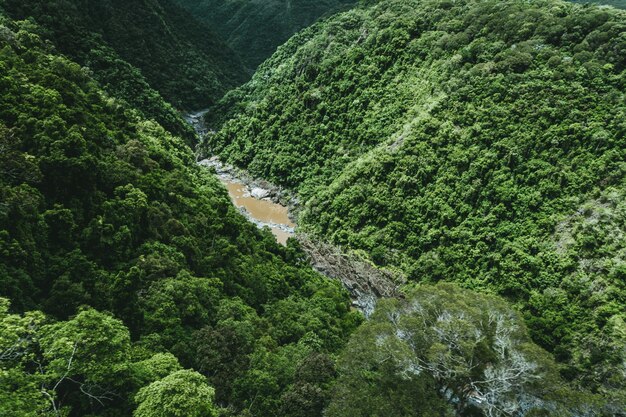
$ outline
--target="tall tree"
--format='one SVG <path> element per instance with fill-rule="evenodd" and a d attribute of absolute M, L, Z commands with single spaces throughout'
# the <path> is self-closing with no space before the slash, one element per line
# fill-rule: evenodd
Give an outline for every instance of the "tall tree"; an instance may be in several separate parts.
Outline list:
<path fill-rule="evenodd" d="M 557 415 L 565 409 L 567 390 L 550 355 L 532 342 L 522 318 L 501 299 L 461 289 L 451 284 L 441 284 L 437 286 L 421 286 L 408 292 L 405 299 L 381 301 L 371 319 L 355 333 L 340 360 L 340 377 L 329 411 L 329 416 L 344 416 L 350 410 L 359 410 L 353 415 L 374 416 L 384 412 L 396 416 L 439 413 L 446 409 L 459 415 L 469 415 L 474 410 L 490 417 L 517 415 L 530 415 L 542 411 Z"/>

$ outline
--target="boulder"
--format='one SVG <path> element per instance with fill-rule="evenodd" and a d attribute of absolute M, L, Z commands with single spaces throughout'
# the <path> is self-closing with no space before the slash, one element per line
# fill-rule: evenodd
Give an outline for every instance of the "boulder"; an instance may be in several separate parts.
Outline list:
<path fill-rule="evenodd" d="M 262 188 L 256 187 L 251 190 L 250 195 L 255 198 L 260 199 L 266 198 L 270 196 L 270 191 Z"/>

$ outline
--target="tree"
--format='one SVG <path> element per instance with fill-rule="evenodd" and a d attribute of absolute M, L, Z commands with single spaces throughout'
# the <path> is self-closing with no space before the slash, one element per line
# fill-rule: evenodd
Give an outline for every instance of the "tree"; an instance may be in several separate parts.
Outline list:
<path fill-rule="evenodd" d="M 120 394 L 116 389 L 121 382 L 119 378 L 130 364 L 130 337 L 129 332 L 122 322 L 108 315 L 92 309 L 82 311 L 69 321 L 50 324 L 42 328 L 38 339 L 42 354 L 36 361 L 43 378 L 41 392 L 48 400 L 56 415 L 67 402 L 71 406 L 85 397 L 97 407 L 110 403 L 115 398 L 119 398 Z"/>
<path fill-rule="evenodd" d="M 187 271 L 182 271 L 174 278 L 167 278 L 154 282 L 140 299 L 140 304 L 144 313 L 144 326 L 142 330 L 146 333 L 154 332 L 159 334 L 163 341 L 170 346 L 180 341 L 184 338 L 186 330 L 190 328 L 199 328 L 203 325 L 209 323 L 214 313 L 220 297 L 221 284 L 220 280 L 193 276 Z"/>
<path fill-rule="evenodd" d="M 193 333 L 192 343 L 193 359 L 194 368 L 208 377 L 211 384 L 216 387 L 216 398 L 221 402 L 226 401 L 232 392 L 232 385 L 235 380 L 243 375 L 249 368 L 249 356 L 254 350 L 260 331 L 260 320 L 255 310 L 246 305 L 239 299 L 226 299 L 221 300 L 216 316 L 217 320 L 216 326 L 207 326 Z"/>
<path fill-rule="evenodd" d="M 79 404 L 93 411 L 105 406 L 112 406 L 112 400 L 123 398 L 119 389 L 124 383 L 121 377 L 125 375 L 130 363 L 130 339 L 128 331 L 120 321 L 91 309 L 83 311 L 70 320 L 46 325 L 47 318 L 40 312 L 28 312 L 22 315 L 8 314 L 9 301 L 0 297 L 0 386 L 0 414 L 22 416 L 49 414 L 57 416 L 80 412 Z M 117 401 L 116 406 L 125 407 L 124 401 Z"/>
<path fill-rule="evenodd" d="M 422 286 L 410 291 L 405 300 L 386 300 L 381 302 L 371 320 L 354 335 L 340 362 L 342 374 L 330 415 L 339 415 L 337 406 L 353 395 L 363 395 L 363 385 L 377 381 L 395 386 L 412 385 L 423 395 L 436 395 L 456 410 L 457 415 L 463 415 L 471 410 L 478 410 L 488 417 L 515 415 L 526 415 L 532 411 L 549 410 L 553 415 L 560 406 L 557 401 L 560 383 L 553 360 L 547 353 L 531 342 L 521 317 L 502 300 L 493 296 L 474 293 L 449 284 L 442 284 L 437 286 Z M 405 415 L 410 409 L 408 402 L 398 415 Z"/>
<path fill-rule="evenodd" d="M 190 370 L 181 370 L 171 374 L 160 380 L 152 383 L 139 391 L 135 398 L 139 405 L 134 413 L 135 417 L 217 417 L 217 411 L 213 403 L 214 389 L 207 385 L 205 378 L 198 373 Z"/>
<path fill-rule="evenodd" d="M 333 360 L 323 353 L 313 352 L 301 361 L 296 372 L 294 384 L 289 387 L 283 394 L 281 398 L 282 403 L 281 414 L 286 417 L 315 417 L 323 414 L 323 410 L 328 404 L 330 397 L 330 392 L 329 387 L 336 377 L 336 372 Z"/>
<path fill-rule="evenodd" d="M 39 391 L 41 380 L 38 376 L 26 372 L 26 368 L 33 358 L 32 347 L 38 332 L 45 318 L 41 312 L 31 312 L 24 315 L 9 314 L 9 303 L 7 299 L 0 297 L 0 415 L 39 416 L 38 411 L 46 409 L 46 401 Z"/>

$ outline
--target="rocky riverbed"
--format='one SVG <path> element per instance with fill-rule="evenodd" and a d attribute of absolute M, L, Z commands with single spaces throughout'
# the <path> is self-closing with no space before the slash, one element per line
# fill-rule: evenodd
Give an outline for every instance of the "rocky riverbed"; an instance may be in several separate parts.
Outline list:
<path fill-rule="evenodd" d="M 259 227 L 269 227 L 280 243 L 285 244 L 288 238 L 293 236 L 296 225 L 294 219 L 290 217 L 289 207 L 294 205 L 293 198 L 281 188 L 263 180 L 253 179 L 243 171 L 236 168 L 231 165 L 223 163 L 215 156 L 210 158 L 201 160 L 198 164 L 214 171 L 217 176 L 227 189 L 234 205 L 252 222 Z"/>
<path fill-rule="evenodd" d="M 213 157 L 202 159 L 196 163 L 200 165 L 215 170 L 216 175 L 224 182 L 239 182 L 245 185 L 249 190 L 250 195 L 259 199 L 264 199 L 289 208 L 290 213 L 298 207 L 299 202 L 292 192 L 265 180 L 252 177 L 246 171 L 229 164 L 221 162 L 218 156 L 211 156 Z M 290 217 L 292 221 L 296 219 Z"/>

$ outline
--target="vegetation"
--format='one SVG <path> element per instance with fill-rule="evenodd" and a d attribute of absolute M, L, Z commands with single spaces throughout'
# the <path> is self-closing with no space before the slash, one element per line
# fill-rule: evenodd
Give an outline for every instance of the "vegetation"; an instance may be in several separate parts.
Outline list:
<path fill-rule="evenodd" d="M 291 0 L 287 1 L 279 0 L 174 0 L 179 4 L 184 7 L 196 17 L 220 35 L 239 56 L 249 69 L 254 69 L 274 52 L 278 46 L 284 43 L 297 31 L 310 25 L 321 17 L 353 5 L 358 0 Z"/>
<path fill-rule="evenodd" d="M 15 22 L 3 18 L 0 30 L 0 318 L 0 415 L 125 416 L 234 415 L 258 416 L 297 415 L 287 409 L 294 396 L 306 409 L 328 402 L 327 377 L 308 378 L 321 363 L 324 375 L 334 375 L 333 358 L 362 318 L 350 309 L 350 301 L 338 283 L 326 280 L 312 270 L 293 241 L 288 247 L 278 245 L 268 230 L 259 230 L 236 211 L 218 180 L 195 165 L 192 152 L 181 139 L 103 91 L 85 68 L 62 56 L 37 34 L 42 30 L 29 21 Z M 312 389 L 298 390 L 305 383 Z"/>
<path fill-rule="evenodd" d="M 580 412 L 572 395 L 559 379 L 555 365 L 550 355 L 531 342 L 521 316 L 500 299 L 463 290 L 449 284 L 434 287 L 424 286 L 409 291 L 405 300 L 381 300 L 373 317 L 356 332 L 341 357 L 339 364 L 341 376 L 327 414 L 331 416 L 364 416 L 368 415 L 401 416 L 412 415 L 453 416 L 456 411 L 464 415 L 569 415 Z"/>
<path fill-rule="evenodd" d="M 601 5 L 607 5 L 622 9 L 626 9 L 626 0 L 569 0 L 576 3 L 587 4 L 593 4 L 593 3 Z"/>
<path fill-rule="evenodd" d="M 153 382 L 148 386 L 140 390 L 136 397 L 139 405 L 134 414 L 135 417 L 166 417 L 174 415 L 197 417 L 214 417 L 218 414 L 213 404 L 214 390 L 206 384 L 206 379 L 196 371 L 182 370 L 171 374 L 161 380 Z"/>
<path fill-rule="evenodd" d="M 576 416 L 621 417 L 626 406 L 626 179 L 626 103 L 626 13 L 610 7 L 581 6 L 554 0 L 364 0 L 354 9 L 319 22 L 295 36 L 262 65 L 250 83 L 226 95 L 207 117 L 220 130 L 205 137 L 202 150 L 218 154 L 260 176 L 297 190 L 302 200 L 299 227 L 315 236 L 278 245 L 270 231 L 250 224 L 234 207 L 219 180 L 197 164 L 189 146 L 196 138 L 175 109 L 210 104 L 241 79 L 242 69 L 232 53 L 170 0 L 40 1 L 0 0 L 0 57 L 0 415 L 23 416 L 235 417 Z M 275 45 L 292 31 L 347 1 L 257 3 L 240 1 L 212 3 L 217 12 L 236 16 L 222 27 L 240 23 L 240 41 L 250 38 L 252 28 L 274 34 L 264 45 Z M 345 289 L 311 269 L 311 261 L 360 295 L 369 320 L 353 309 Z M 374 294 L 389 296 L 372 313 Z M 275 10 L 280 22 L 253 13 Z M 320 237 L 352 251 L 315 241 Z"/>
<path fill-rule="evenodd" d="M 124 0 L 87 1 L 63 0 L 52 2 L 44 0 L 1 0 L 0 5 L 15 20 L 28 19 L 33 20 L 39 25 L 36 29 L 39 35 L 51 41 L 59 51 L 81 65 L 89 68 L 93 75 L 112 96 L 126 100 L 131 106 L 140 109 L 146 117 L 153 118 L 177 134 L 182 134 L 184 128 L 175 111 L 159 97 L 155 90 L 177 109 L 196 109 L 206 107 L 218 99 L 229 89 L 243 82 L 246 77 L 241 64 L 232 51 L 209 30 L 169 0 Z"/>
<path fill-rule="evenodd" d="M 298 190 L 305 203 L 299 226 L 343 246 L 365 252 L 378 265 L 401 270 L 415 282 L 453 281 L 471 289 L 496 293 L 511 300 L 524 317 L 533 340 L 556 356 L 562 376 L 609 398 L 625 397 L 625 301 L 623 243 L 626 222 L 621 202 L 626 191 L 624 157 L 626 130 L 623 92 L 626 85 L 626 13 L 612 8 L 576 5 L 555 0 L 521 1 L 375 0 L 319 23 L 295 36 L 261 67 L 249 83 L 226 96 L 207 120 L 220 131 L 205 138 L 205 152 L 215 153 L 257 175 Z"/>

